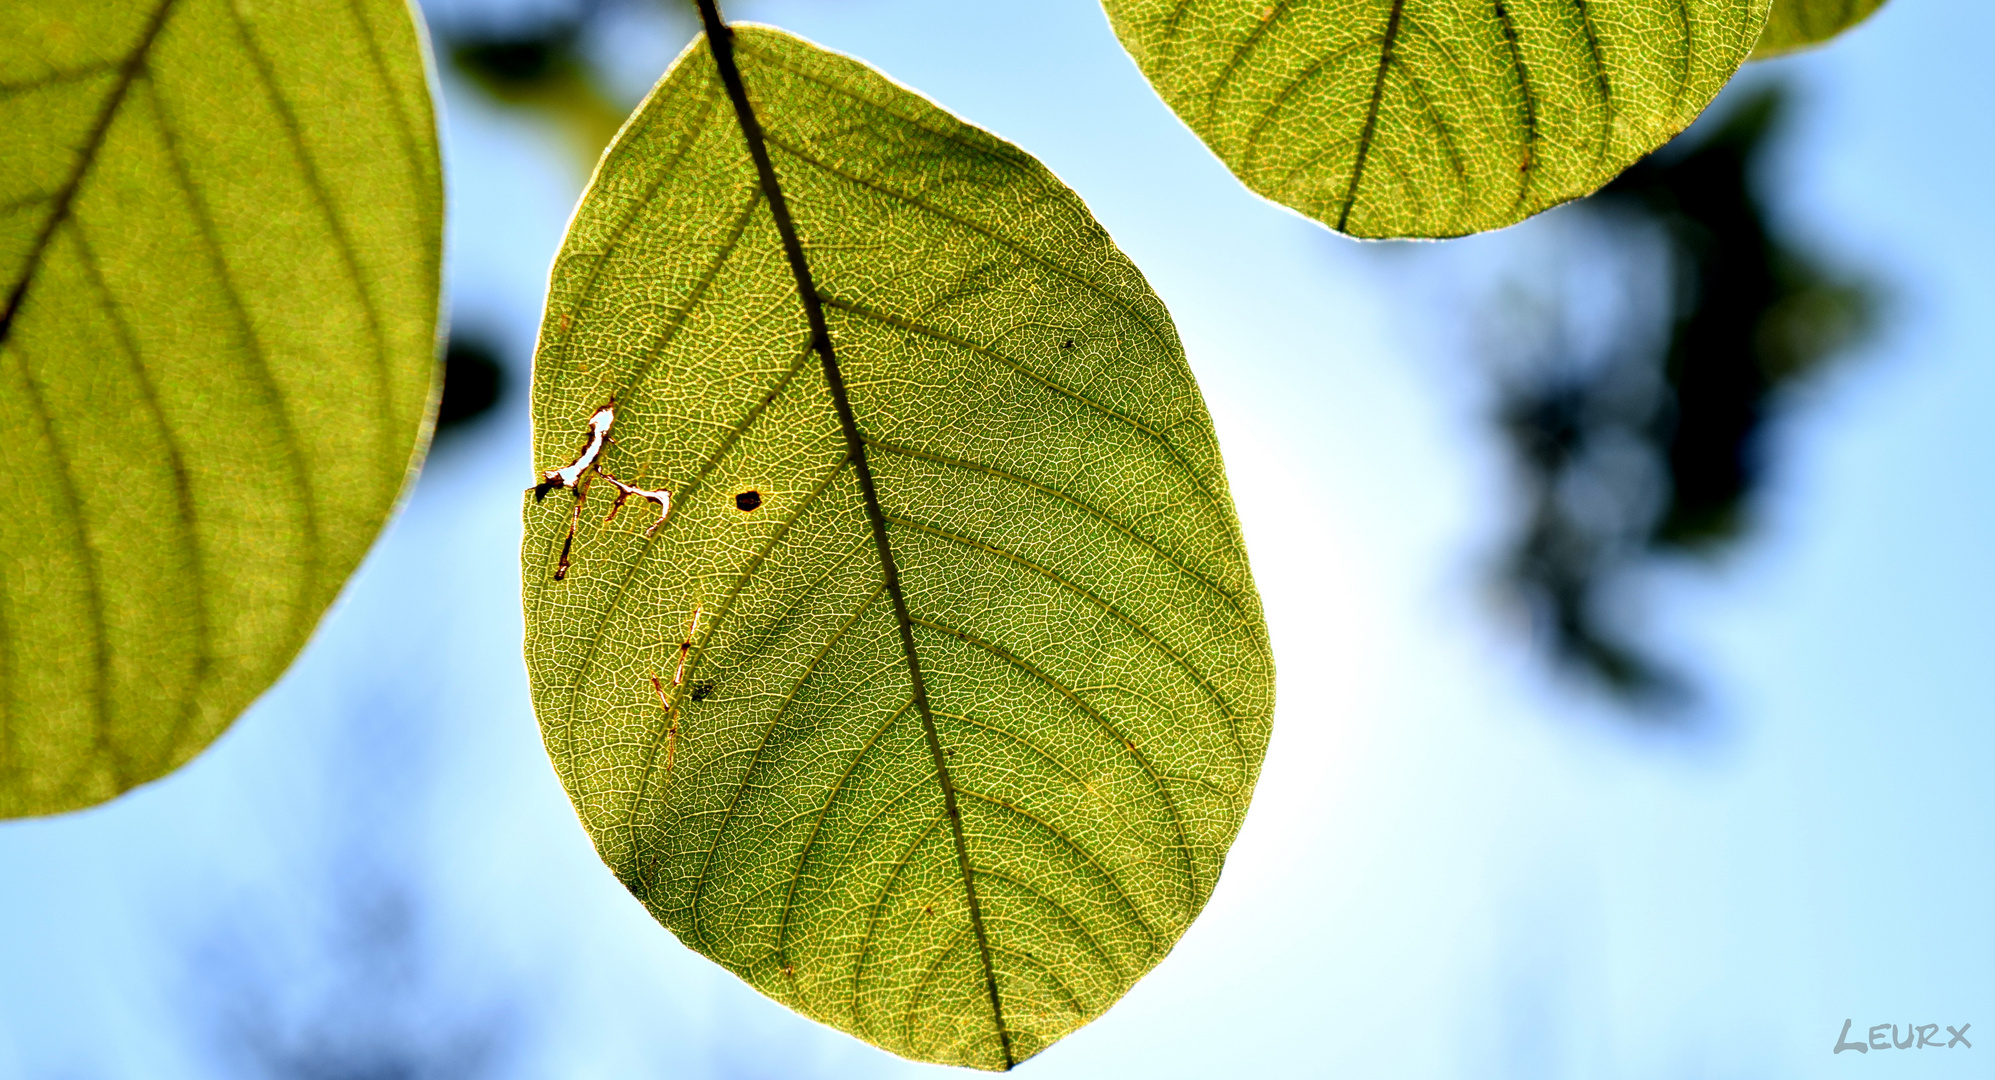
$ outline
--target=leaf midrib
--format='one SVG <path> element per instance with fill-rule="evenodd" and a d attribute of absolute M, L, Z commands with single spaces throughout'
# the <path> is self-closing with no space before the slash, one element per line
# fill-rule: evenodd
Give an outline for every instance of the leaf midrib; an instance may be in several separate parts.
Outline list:
<path fill-rule="evenodd" d="M 117 71 L 117 78 L 89 132 L 68 179 L 54 194 L 55 207 L 31 246 L 18 280 L 10 285 L 4 310 L 0 310 L 0 347 L 6 344 L 16 317 L 58 228 L 69 216 L 85 176 L 94 164 L 123 101 L 135 81 L 177 0 L 161 0 L 129 56 L 115 65 L 105 65 Z M 59 72 L 43 82 L 64 81 L 65 73 Z"/>
<path fill-rule="evenodd" d="M 1393 60 L 1393 53 L 1405 0 L 1393 0 L 1380 44 L 1380 57 L 1368 102 L 1366 121 L 1360 134 L 1352 171 L 1335 228 L 1340 232 L 1347 231 L 1348 220 L 1356 199 L 1375 134 L 1386 80 Z"/>
<path fill-rule="evenodd" d="M 97 748 L 113 769 L 113 785 L 120 790 L 127 786 L 128 764 L 110 743 L 110 663 L 99 555 L 90 536 L 74 474 L 24 351 L 17 344 L 8 350 L 14 323 L 62 226 L 71 223 L 74 204 L 125 100 L 178 0 L 160 0 L 128 56 L 115 63 L 100 63 L 66 71 L 55 71 L 31 83 L 6 85 L 4 91 L 15 92 L 75 81 L 112 71 L 117 75 L 89 131 L 67 179 L 58 189 L 16 201 L 21 208 L 49 201 L 54 204 L 30 248 L 0 312 L 0 351 L 11 351 L 57 463 L 58 488 L 67 507 L 84 567 L 94 646 L 92 690 Z M 11 752 L 17 704 L 12 667 L 12 648 L 5 648 L 9 689 L 0 699 L 0 711 Z M 74 231 L 88 274 L 101 289 L 104 284 L 79 228 Z M 205 605 L 201 605 L 203 656 L 187 701 L 191 707 L 206 671 Z M 173 465 L 178 479 L 183 513 L 188 512 L 186 484 L 177 446 L 173 446 Z M 149 404 L 157 411 L 157 400 L 133 352 Z M 7 598 L 0 589 L 0 631 L 6 631 Z M 130 345 L 122 320 L 113 316 L 122 343 Z M 173 726 L 176 736 L 185 716 L 184 711 Z"/>
<path fill-rule="evenodd" d="M 864 442 L 846 392 L 822 308 L 803 249 L 763 139 L 763 134 L 732 56 L 732 34 L 723 21 L 714 0 L 698 0 L 709 50 L 727 91 L 790 265 L 847 445 L 848 456 L 858 480 L 895 615 L 915 699 L 939 782 L 967 903 L 970 924 L 976 938 L 1004 1068 L 1008 1070 L 1016 1064 L 997 986 L 988 934 L 978 900 L 956 796 L 928 698 L 913 631 Z"/>

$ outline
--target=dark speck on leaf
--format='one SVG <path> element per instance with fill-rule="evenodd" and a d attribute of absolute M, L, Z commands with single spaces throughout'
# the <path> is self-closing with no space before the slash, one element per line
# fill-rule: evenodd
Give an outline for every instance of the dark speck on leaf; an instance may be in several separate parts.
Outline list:
<path fill-rule="evenodd" d="M 735 505 L 741 512 L 751 512 L 759 508 L 762 503 L 762 497 L 757 490 L 747 490 L 735 495 Z"/>
<path fill-rule="evenodd" d="M 1063 342 L 1062 349 L 1072 349 L 1074 345 L 1073 339 L 1067 339 Z"/>
<path fill-rule="evenodd" d="M 691 693 L 692 700 L 696 702 L 703 701 L 710 697 L 716 687 L 712 680 L 704 680 L 694 684 Z"/>

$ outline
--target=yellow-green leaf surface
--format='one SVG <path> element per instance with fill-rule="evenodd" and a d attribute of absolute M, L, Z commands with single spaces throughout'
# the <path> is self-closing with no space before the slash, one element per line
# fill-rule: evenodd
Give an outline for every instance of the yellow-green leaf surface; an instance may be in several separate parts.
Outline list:
<path fill-rule="evenodd" d="M 145 3 L 9 0 L 0 10 L 0 284 L 0 742 L 0 816 L 44 814 L 90 805 L 178 767 L 211 741 L 285 669 L 376 535 L 416 460 L 431 398 L 441 216 L 436 143 L 419 32 L 402 0 L 155 0 Z"/>
<path fill-rule="evenodd" d="M 698 43 L 668 72 L 603 161 L 555 265 L 534 382 L 535 458 L 542 473 L 590 461 L 622 485 L 671 493 L 669 515 L 634 497 L 606 522 L 618 490 L 598 475 L 585 502 L 559 487 L 526 497 L 523 563 L 531 689 L 549 751 L 600 853 L 625 884 L 683 940 L 780 1002 L 904 1056 L 994 1070 L 1024 1059 L 1105 1010 L 1176 942 L 1210 894 L 1249 801 L 1268 737 L 1274 685 L 1266 633 L 1210 421 L 1165 308 L 1075 195 L 1032 158 L 858 63 L 771 29 L 742 29 L 736 53 L 828 318 L 909 618 L 900 623 L 824 367 L 812 351 L 804 306 L 713 59 Z"/>
<path fill-rule="evenodd" d="M 1339 230 L 1360 237 L 1449 237 L 1500 227 L 1592 191 L 1687 126 L 1731 77 L 1757 39 L 1769 0 L 1103 0 L 1116 32 L 1160 95 L 1251 190 Z"/>
<path fill-rule="evenodd" d="M 1773 6 L 1765 27 L 1749 59 L 1764 59 L 1825 42 L 1867 18 L 1883 4 L 1885 0 L 1773 0 Z"/>

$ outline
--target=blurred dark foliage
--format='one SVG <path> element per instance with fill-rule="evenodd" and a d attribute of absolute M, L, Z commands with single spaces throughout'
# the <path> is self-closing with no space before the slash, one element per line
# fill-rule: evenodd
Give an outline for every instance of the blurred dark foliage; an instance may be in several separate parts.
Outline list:
<path fill-rule="evenodd" d="M 546 84 L 573 76 L 582 67 L 575 46 L 581 24 L 579 20 L 565 19 L 543 27 L 537 32 L 517 33 L 509 36 L 465 37 L 451 42 L 451 61 L 457 69 L 474 79 L 483 90 L 503 100 L 514 100 L 529 95 Z"/>
<path fill-rule="evenodd" d="M 221 908 L 191 938 L 183 1004 L 209 1076 L 247 1080 L 493 1080 L 520 1072 L 533 1027 L 518 1005 L 525 985 L 490 963 L 484 949 L 467 955 L 452 950 L 469 944 L 451 923 L 447 895 L 429 886 L 425 808 L 435 796 L 437 760 L 429 710 L 409 704 L 407 685 L 420 676 L 405 671 L 391 680 L 358 682 L 353 700 L 315 761 L 323 770 L 323 785 L 300 784 L 272 825 L 281 830 L 285 850 L 302 856 L 268 893 Z"/>
<path fill-rule="evenodd" d="M 440 439 L 490 412 L 504 397 L 506 390 L 506 371 L 493 346 L 481 337 L 453 332 L 446 348 L 444 363 L 444 385 L 436 419 L 436 437 Z"/>
<path fill-rule="evenodd" d="M 197 957 L 203 991 L 203 1021 L 212 1042 L 212 1075 L 261 1080 L 477 1080 L 510 1074 L 515 1051 L 511 1018 L 503 1009 L 467 1010 L 463 988 L 433 987 L 423 964 L 427 951 L 415 894 L 405 885 L 380 879 L 339 891 L 339 912 L 325 938 L 294 971 L 270 971 L 270 953 L 238 931 L 210 939 Z"/>
<path fill-rule="evenodd" d="M 620 127 L 633 103 L 618 103 L 604 87 L 605 79 L 585 50 L 585 37 L 604 17 L 608 8 L 601 0 L 579 0 L 555 11 L 502 12 L 487 4 L 475 19 L 432 14 L 431 27 L 441 57 L 494 103 L 526 114 L 553 128 L 584 167 L 589 168 Z"/>
<path fill-rule="evenodd" d="M 1789 95 L 1775 86 L 1737 103 L 1716 128 L 1701 126 L 1648 157 L 1580 205 L 1594 227 L 1658 235 L 1667 264 L 1660 295 L 1640 299 L 1662 307 L 1663 340 L 1649 340 L 1633 325 L 1603 356 L 1573 357 L 1565 340 L 1538 342 L 1545 361 L 1499 386 L 1500 426 L 1524 477 L 1528 509 L 1503 568 L 1506 587 L 1525 603 L 1539 636 L 1563 665 L 1637 705 L 1670 707 L 1688 700 L 1689 683 L 1641 647 L 1628 608 L 1631 575 L 1662 557 L 1719 554 L 1745 535 L 1755 500 L 1774 465 L 1768 430 L 1785 391 L 1862 337 L 1874 320 L 1872 295 L 1864 286 L 1832 272 L 1789 243 L 1771 226 L 1755 176 L 1766 146 L 1777 132 Z"/>

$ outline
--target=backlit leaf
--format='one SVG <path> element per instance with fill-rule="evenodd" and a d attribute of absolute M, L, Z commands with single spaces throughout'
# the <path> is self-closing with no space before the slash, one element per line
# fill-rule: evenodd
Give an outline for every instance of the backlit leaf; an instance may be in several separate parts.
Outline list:
<path fill-rule="evenodd" d="M 1772 9 L 1765 27 L 1749 59 L 1756 60 L 1768 58 L 1824 42 L 1867 18 L 1883 4 L 1885 0 L 1773 0 Z"/>
<path fill-rule="evenodd" d="M 1447 237 L 1500 227 L 1592 191 L 1687 126 L 1731 77 L 1759 34 L 1769 0 L 1103 0 L 1116 32 L 1160 95 L 1251 190 L 1344 232 L 1361 237 Z"/>
<path fill-rule="evenodd" d="M 0 11 L 0 293 L 0 761 L 0 816 L 44 814 L 91 805 L 179 766 L 211 741 L 286 668 L 373 539 L 410 475 L 431 399 L 441 217 L 436 141 L 420 40 L 401 0 L 157 0 L 147 3 L 10 0 Z"/>
<path fill-rule="evenodd" d="M 1026 1058 L 1106 1009 L 1169 950 L 1210 895 L 1259 773 L 1272 711 L 1272 658 L 1211 424 L 1165 308 L 1076 197 L 1032 158 L 862 65 L 771 29 L 740 29 L 737 56 L 825 307 L 908 615 L 900 620 L 828 381 L 743 136 L 702 42 L 663 78 L 603 161 L 555 265 L 534 382 L 535 459 L 548 483 L 526 498 L 523 561 L 531 690 L 550 754 L 598 850 L 620 878 L 680 939 L 792 1008 L 905 1056 L 997 1070 Z"/>

